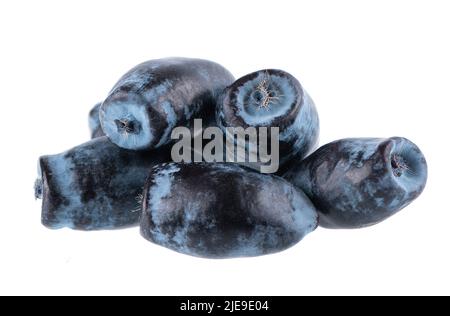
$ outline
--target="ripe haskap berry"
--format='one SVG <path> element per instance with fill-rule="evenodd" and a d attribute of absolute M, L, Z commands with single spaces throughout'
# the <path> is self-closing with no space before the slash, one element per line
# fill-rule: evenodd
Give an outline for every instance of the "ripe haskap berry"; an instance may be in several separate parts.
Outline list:
<path fill-rule="evenodd" d="M 211 258 L 220 258 L 241 257 L 262 255 L 281 251 L 297 243 L 307 234 L 317 227 L 317 214 L 314 207 L 307 197 L 297 188 L 280 177 L 260 174 L 235 164 L 213 163 L 194 163 L 190 164 L 170 163 L 157 166 L 153 169 L 144 189 L 143 202 L 143 212 L 141 220 L 141 233 L 147 239 L 157 244 L 188 255 Z"/>
<path fill-rule="evenodd" d="M 226 127 L 279 127 L 279 149 L 280 165 L 295 156 L 302 158 L 315 149 L 318 143 L 319 129 L 319 123 L 318 114 L 314 103 L 297 79 L 285 71 L 272 69 L 266 69 L 249 74 L 237 80 L 233 84 L 226 88 L 218 104 L 216 118 L 219 125 L 226 133 Z M 265 142 L 270 145 L 270 141 Z"/>
<path fill-rule="evenodd" d="M 133 68 L 120 79 L 113 88 L 103 103 L 100 110 L 100 119 L 103 130 L 112 142 L 123 148 L 138 150 L 157 148 L 170 142 L 171 131 L 177 126 L 189 124 L 194 118 L 203 118 L 207 120 L 214 115 L 217 97 L 227 85 L 231 84 L 234 79 L 230 72 L 220 65 L 213 62 L 199 59 L 181 58 L 165 58 L 145 62 Z"/>
<path fill-rule="evenodd" d="M 300 188 L 309 196 L 319 212 L 319 224 L 324 227 L 331 228 L 359 228 L 375 224 L 391 216 L 406 206 L 419 196 L 425 186 L 427 178 L 427 164 L 424 156 L 418 147 L 406 138 L 394 137 L 386 139 L 372 138 L 364 138 L 342 139 L 323 146 L 304 160 L 295 165 L 283 176 Z"/>
<path fill-rule="evenodd" d="M 43 156 L 39 158 L 39 174 L 35 186 L 35 198 L 42 198 L 42 224 L 50 228 L 59 228 L 66 227 L 83 230 L 111 229 L 125 227 L 137 224 L 141 213 L 139 197 L 142 191 L 148 171 L 155 165 L 159 163 L 170 161 L 170 148 L 162 148 L 157 151 L 142 152 L 125 150 L 113 144 L 104 136 L 95 139 L 57 155 Z"/>

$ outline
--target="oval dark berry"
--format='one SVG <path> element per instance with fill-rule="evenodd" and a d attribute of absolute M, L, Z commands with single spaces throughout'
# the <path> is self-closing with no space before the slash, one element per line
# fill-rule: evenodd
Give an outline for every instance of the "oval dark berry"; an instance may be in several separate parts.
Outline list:
<path fill-rule="evenodd" d="M 35 184 L 35 198 L 42 198 L 42 214 L 41 218 L 43 225 L 54 229 L 66 227 L 83 230 L 91 230 L 121 228 L 137 224 L 141 213 L 140 198 L 149 169 L 159 163 L 170 161 L 170 148 L 162 148 L 157 151 L 141 152 L 125 150 L 113 144 L 105 137 L 100 137 L 56 155 L 43 156 L 39 158 L 39 174 Z"/>
<path fill-rule="evenodd" d="M 178 125 L 186 125 L 195 118 L 201 118 L 208 120 L 214 116 L 217 97 L 225 87 L 233 82 L 234 78 L 228 70 L 216 63 L 207 60 L 184 58 L 165 58 L 145 62 L 135 67 L 125 74 L 115 85 L 101 106 L 100 119 L 104 132 L 114 143 L 123 148 L 139 150 L 157 148 L 170 142 L 171 131 Z"/>
<path fill-rule="evenodd" d="M 226 133 L 226 127 L 279 127 L 279 150 L 280 164 L 283 164 L 295 156 L 303 158 L 317 147 L 319 132 L 319 120 L 317 111 L 313 101 L 295 77 L 285 71 L 273 69 L 265 69 L 247 75 L 237 80 L 233 84 L 226 88 L 218 104 L 216 117 L 219 125 Z M 272 136 L 269 129 L 268 137 Z M 267 140 L 267 144 L 272 143 Z"/>
<path fill-rule="evenodd" d="M 319 211 L 320 225 L 329 228 L 358 228 L 373 225 L 391 216 L 406 206 L 419 196 L 425 186 L 427 178 L 427 164 L 424 156 L 418 147 L 406 138 L 399 137 L 385 138 L 363 138 L 343 139 L 324 145 L 304 160 L 294 166 L 283 176 L 303 190 L 310 198 Z"/>
<path fill-rule="evenodd" d="M 207 163 L 198 163 L 188 164 L 170 163 L 158 166 L 153 169 L 144 189 L 143 210 L 141 221 L 141 233 L 147 239 L 157 244 L 188 255 L 211 258 L 225 258 L 263 255 L 283 250 L 297 243 L 307 234 L 317 227 L 317 214 L 313 205 L 301 191 L 280 177 L 260 174 L 235 164 Z"/>

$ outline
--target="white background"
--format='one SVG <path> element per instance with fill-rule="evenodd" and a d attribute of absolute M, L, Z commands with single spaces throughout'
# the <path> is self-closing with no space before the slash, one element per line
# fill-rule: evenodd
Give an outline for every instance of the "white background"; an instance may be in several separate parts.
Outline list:
<path fill-rule="evenodd" d="M 450 294 L 450 205 L 450 153 L 448 148 L 450 92 L 450 8 L 447 1 L 170 1 L 2 1 L 0 5 L 0 125 L 2 146 L 0 160 L 0 294 L 127 294 L 178 295 L 423 294 Z M 250 259 L 210 260 L 188 257 L 151 244 L 140 237 L 137 229 L 108 232 L 51 231 L 40 225 L 40 203 L 33 198 L 33 185 L 38 155 L 60 152 L 88 140 L 87 114 L 93 104 L 102 99 L 120 76 L 134 65 L 145 60 L 167 56 L 200 57 L 216 61 L 227 67 L 237 77 L 262 68 L 280 68 L 288 71 L 298 78 L 316 102 L 321 120 L 321 144 L 343 137 L 374 136 L 379 137 L 406 136 L 419 145 L 428 159 L 429 175 L 427 187 L 419 199 L 399 214 L 372 228 L 344 231 L 318 229 L 293 248 L 278 254 Z"/>

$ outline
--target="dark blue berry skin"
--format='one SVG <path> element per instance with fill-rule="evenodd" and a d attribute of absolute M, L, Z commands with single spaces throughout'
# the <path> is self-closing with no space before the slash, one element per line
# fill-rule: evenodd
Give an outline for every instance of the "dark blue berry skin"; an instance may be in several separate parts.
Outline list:
<path fill-rule="evenodd" d="M 266 69 L 249 74 L 237 80 L 225 90 L 217 107 L 216 119 L 221 128 L 232 127 L 279 127 L 280 139 L 280 163 L 283 164 L 294 156 L 302 158 L 317 148 L 319 133 L 319 120 L 317 111 L 313 101 L 295 77 L 282 70 Z"/>
<path fill-rule="evenodd" d="M 165 58 L 145 62 L 133 68 L 120 79 L 113 88 L 103 103 L 100 110 L 100 120 L 104 132 L 114 143 L 123 148 L 139 150 L 146 150 L 162 146 L 170 142 L 171 131 L 177 126 L 186 125 L 195 118 L 205 118 L 214 117 L 217 98 L 226 86 L 232 83 L 234 79 L 230 72 L 220 65 L 207 60 L 184 58 Z"/>
<path fill-rule="evenodd" d="M 159 163 L 170 161 L 170 149 L 161 148 L 157 151 L 140 152 L 125 150 L 113 144 L 106 136 L 97 138 L 60 154 L 39 157 L 38 166 L 38 176 L 35 187 L 35 194 L 37 198 L 42 198 L 42 224 L 49 228 L 56 229 L 66 227 L 82 230 L 93 230 L 122 228 L 138 224 L 140 215 L 140 202 L 138 197 L 142 195 L 142 191 L 148 171 L 155 165 Z"/>
<path fill-rule="evenodd" d="M 198 257 L 213 258 L 225 258 L 255 256 L 273 253 L 283 250 L 297 243 L 307 234 L 317 228 L 317 214 L 315 208 L 302 191 L 280 177 L 260 174 L 234 164 L 212 163 L 194 163 L 190 164 L 170 163 L 157 166 L 153 169 L 144 189 L 143 210 L 141 221 L 141 234 L 150 241 L 178 252 Z"/>
<path fill-rule="evenodd" d="M 100 123 L 99 114 L 99 110 L 101 106 L 101 103 L 97 103 L 91 110 L 89 113 L 89 127 L 91 135 L 91 140 L 98 137 L 105 136 Z M 209 113 L 205 112 L 199 116 L 203 119 L 202 124 L 203 129 L 206 129 L 208 127 L 217 127 L 217 125 L 215 117 L 215 113 Z M 187 127 L 189 127 L 191 131 L 191 134 L 194 138 L 194 128 L 193 124 L 188 124 Z"/>
<path fill-rule="evenodd" d="M 328 228 L 359 228 L 373 225 L 382 221 L 399 211 L 418 197 L 425 187 L 427 176 L 427 164 L 424 156 L 418 147 L 406 138 L 399 137 L 385 138 L 355 138 L 338 140 L 323 146 L 288 171 L 284 177 L 303 190 L 309 197 L 319 212 L 319 225 Z"/>
<path fill-rule="evenodd" d="M 99 111 L 101 104 L 102 103 L 97 103 L 91 110 L 89 113 L 89 127 L 91 134 L 91 139 L 103 136 L 105 136 L 105 135 L 101 127 L 99 116 Z"/>

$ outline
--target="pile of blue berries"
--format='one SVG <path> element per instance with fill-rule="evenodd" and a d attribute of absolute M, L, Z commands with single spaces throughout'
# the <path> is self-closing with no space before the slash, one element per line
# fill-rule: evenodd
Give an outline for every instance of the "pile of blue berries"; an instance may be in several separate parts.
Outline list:
<path fill-rule="evenodd" d="M 42 222 L 46 227 L 56 229 L 66 227 L 82 230 L 116 229 L 140 225 L 142 236 L 154 243 L 185 254 L 210 258 L 226 258 L 262 255 L 281 251 L 295 244 L 319 225 L 328 228 L 361 228 L 379 223 L 399 211 L 418 197 L 425 187 L 427 176 L 426 160 L 418 147 L 406 138 L 353 138 L 338 140 L 318 148 L 319 122 L 317 111 L 313 101 L 296 78 L 282 70 L 267 69 L 255 72 L 236 80 L 228 70 L 213 61 L 186 58 L 167 58 L 148 61 L 138 65 L 122 76 L 103 101 L 90 110 L 89 118 L 92 140 L 59 154 L 39 157 L 38 177 L 35 183 L 35 196 L 42 200 Z M 228 127 L 278 127 L 280 168 L 276 174 L 263 174 L 240 164 L 221 162 L 172 162 L 172 132 L 178 126 L 192 127 L 192 121 L 200 118 L 210 126 L 218 127 L 225 133 Z"/>

